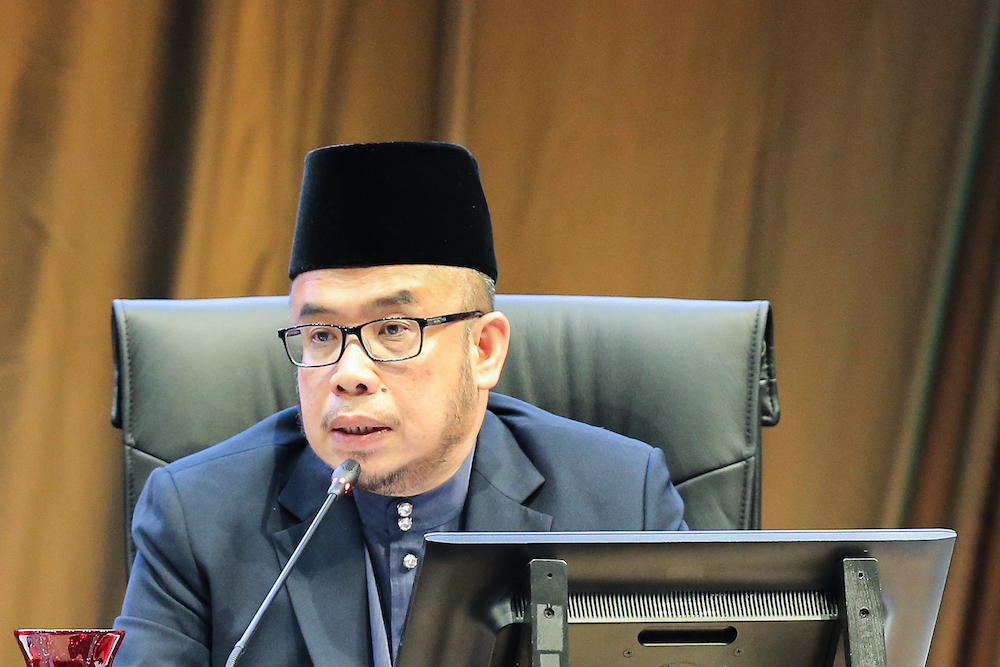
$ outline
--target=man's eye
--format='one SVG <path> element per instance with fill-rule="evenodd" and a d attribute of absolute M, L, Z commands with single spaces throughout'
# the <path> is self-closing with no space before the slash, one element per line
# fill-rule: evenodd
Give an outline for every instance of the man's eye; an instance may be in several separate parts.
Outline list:
<path fill-rule="evenodd" d="M 406 321 L 385 321 L 379 329 L 379 336 L 388 337 L 396 337 L 406 335 L 412 328 Z"/>
<path fill-rule="evenodd" d="M 337 338 L 334 330 L 326 328 L 314 328 L 309 337 L 310 342 L 315 345 L 326 345 L 336 342 Z"/>

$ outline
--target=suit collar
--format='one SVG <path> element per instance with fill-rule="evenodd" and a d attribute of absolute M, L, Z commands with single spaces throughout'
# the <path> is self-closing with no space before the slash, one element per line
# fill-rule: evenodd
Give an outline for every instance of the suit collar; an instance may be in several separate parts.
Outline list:
<path fill-rule="evenodd" d="M 316 513 L 325 499 L 327 490 L 329 488 L 332 469 L 317 456 L 307 444 L 303 450 L 287 482 L 278 497 L 278 502 L 299 521 L 305 521 Z"/>
<path fill-rule="evenodd" d="M 367 599 L 363 533 L 356 505 L 350 495 L 334 503 L 286 582 L 286 589 L 314 665 L 343 664 L 371 664 L 371 640 L 368 614 L 363 601 Z M 509 430 L 497 416 L 488 410 L 478 437 L 464 519 L 464 529 L 470 531 L 549 531 L 553 517 L 523 505 L 544 484 L 544 478 L 524 453 Z M 277 500 L 294 518 L 294 524 L 272 533 L 276 552 L 283 567 L 327 495 L 331 469 L 306 445 Z"/>
<path fill-rule="evenodd" d="M 548 531 L 553 521 L 551 516 L 529 508 L 523 504 L 543 485 L 544 478 L 524 453 L 509 430 L 494 413 L 487 411 L 477 442 L 463 528 L 468 531 Z"/>
<path fill-rule="evenodd" d="M 304 639 L 314 665 L 369 665 L 371 660 L 371 643 L 366 600 L 366 580 L 363 536 L 356 506 L 349 495 L 335 502 L 313 536 L 286 582 L 286 588 Z M 292 526 L 273 532 L 273 540 L 280 563 L 283 567 L 326 497 L 331 470 L 306 446 L 279 497 L 279 503 L 296 519 Z"/>
<path fill-rule="evenodd" d="M 523 505 L 544 483 L 544 478 L 524 453 L 509 429 L 493 412 L 487 410 L 477 441 L 463 527 L 467 531 L 548 531 L 552 522 L 551 516 L 528 508 Z M 279 503 L 300 521 L 305 522 L 318 510 L 324 500 L 332 471 L 307 445 L 279 497 Z"/>

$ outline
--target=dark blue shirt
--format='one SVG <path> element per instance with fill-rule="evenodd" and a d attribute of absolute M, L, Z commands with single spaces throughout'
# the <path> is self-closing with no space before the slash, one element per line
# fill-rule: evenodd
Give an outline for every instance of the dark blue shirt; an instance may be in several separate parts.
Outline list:
<path fill-rule="evenodd" d="M 443 484 L 427 492 L 412 497 L 389 497 L 355 489 L 355 500 L 361 517 L 365 538 L 371 557 L 386 627 L 388 630 L 391 654 L 395 658 L 403 628 L 415 579 L 417 567 L 423 556 L 423 536 L 430 532 L 457 531 L 461 529 L 461 516 L 468 491 L 472 467 L 473 450 L 456 473 Z"/>

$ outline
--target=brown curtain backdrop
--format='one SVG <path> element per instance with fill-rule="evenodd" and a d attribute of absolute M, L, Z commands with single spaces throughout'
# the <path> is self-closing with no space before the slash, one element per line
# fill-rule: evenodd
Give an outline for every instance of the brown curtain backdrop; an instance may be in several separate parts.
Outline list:
<path fill-rule="evenodd" d="M 936 371 L 919 455 L 913 461 L 915 473 L 905 507 L 907 526 L 952 526 L 959 534 L 932 657 L 934 665 L 995 665 L 1000 659 L 1000 223 L 1000 86 L 994 85 L 988 100 L 988 112 L 968 189 L 962 231 L 958 236 L 954 272 L 944 316 Z"/>
<path fill-rule="evenodd" d="M 577 293 L 771 300 L 775 307 L 782 423 L 765 434 L 764 524 L 772 528 L 945 525 L 961 533 L 931 665 L 997 664 L 1000 449 L 1000 310 L 998 280 L 997 104 L 985 104 L 997 1 L 557 0 L 305 0 L 294 2 L 234 0 L 0 0 L 0 615 L 0 633 L 15 627 L 108 625 L 119 606 L 124 585 L 119 436 L 108 424 L 111 378 L 108 318 L 115 297 L 192 297 L 282 293 L 303 155 L 309 148 L 332 143 L 397 139 L 452 139 L 468 144 L 480 163 L 494 221 L 502 292 Z M 0 662 L 19 664 L 14 641 L 0 639 Z"/>

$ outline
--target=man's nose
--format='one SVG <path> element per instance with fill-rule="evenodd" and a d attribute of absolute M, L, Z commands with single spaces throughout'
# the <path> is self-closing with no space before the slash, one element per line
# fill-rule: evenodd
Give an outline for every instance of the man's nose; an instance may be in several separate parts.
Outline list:
<path fill-rule="evenodd" d="M 335 364 L 334 371 L 331 377 L 331 388 L 334 393 L 354 396 L 373 393 L 377 390 L 379 382 L 378 376 L 375 371 L 375 363 L 364 350 L 360 341 L 356 336 L 350 336 L 347 340 L 343 353 L 339 361 Z"/>

